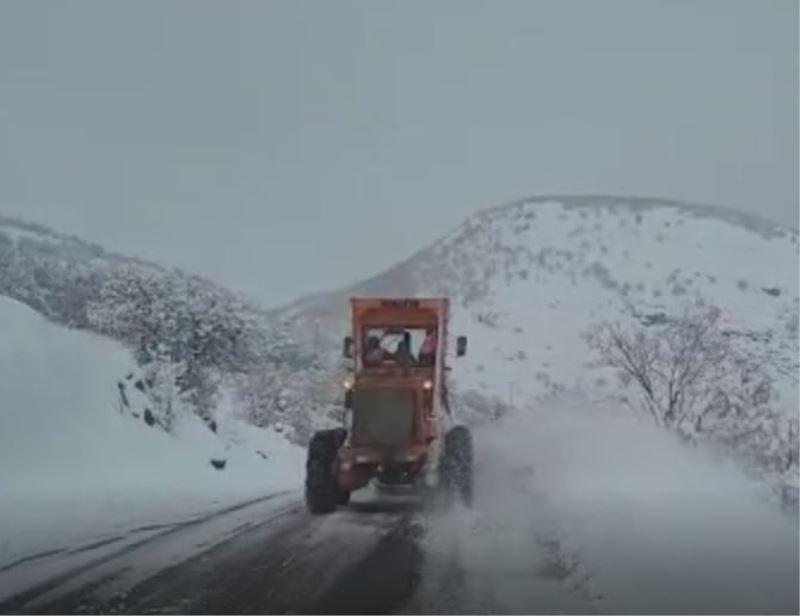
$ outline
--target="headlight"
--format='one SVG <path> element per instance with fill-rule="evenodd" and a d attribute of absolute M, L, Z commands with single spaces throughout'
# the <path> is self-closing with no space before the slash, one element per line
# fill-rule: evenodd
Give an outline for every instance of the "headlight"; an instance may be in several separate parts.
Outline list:
<path fill-rule="evenodd" d="M 429 379 L 428 379 L 423 382 L 423 389 L 427 390 L 431 390 L 433 387 L 433 382 Z"/>
<path fill-rule="evenodd" d="M 343 386 L 345 390 L 351 390 L 353 387 L 353 381 L 348 378 L 343 381 Z"/>

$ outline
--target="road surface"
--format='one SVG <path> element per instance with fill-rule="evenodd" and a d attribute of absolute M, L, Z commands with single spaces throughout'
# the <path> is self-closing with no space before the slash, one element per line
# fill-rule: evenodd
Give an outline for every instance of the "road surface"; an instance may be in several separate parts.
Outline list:
<path fill-rule="evenodd" d="M 557 423 L 545 430 L 547 416 L 536 416 L 535 426 L 505 426 L 481 431 L 477 451 L 476 499 L 472 508 L 448 507 L 407 496 L 356 493 L 351 504 L 323 517 L 307 513 L 299 492 L 271 495 L 193 520 L 138 529 L 133 535 L 70 550 L 73 566 L 55 568 L 63 554 L 47 555 L 0 571 L 0 613 L 400 613 L 666 613 L 689 614 L 738 613 L 798 614 L 798 522 L 756 499 L 746 481 L 668 439 L 630 431 L 582 416 L 566 425 L 563 406 L 558 408 Z M 25 572 L 36 572 L 37 583 L 15 595 L 4 592 L 3 581 L 19 583 Z"/>
<path fill-rule="evenodd" d="M 451 544 L 439 553 L 435 548 L 440 544 L 428 537 L 437 521 L 458 517 L 458 511 L 443 509 L 408 496 L 367 494 L 329 516 L 313 516 L 306 512 L 299 494 L 281 495 L 276 505 L 268 500 L 216 516 L 201 523 L 173 529 L 89 563 L 0 603 L 2 613 L 243 613 L 393 613 L 427 611 L 460 613 L 466 611 L 516 611 L 489 594 L 477 597 L 465 592 L 468 574 Z M 577 611 L 586 612 L 588 606 L 562 590 L 553 582 L 566 574 L 555 567 L 543 568 L 532 555 L 530 575 L 540 577 L 540 584 L 530 586 L 530 596 L 521 598 L 529 611 L 553 612 L 553 595 Z M 204 537 L 216 537 L 212 545 L 203 546 Z M 541 584 L 552 586 L 552 593 L 541 593 Z"/>

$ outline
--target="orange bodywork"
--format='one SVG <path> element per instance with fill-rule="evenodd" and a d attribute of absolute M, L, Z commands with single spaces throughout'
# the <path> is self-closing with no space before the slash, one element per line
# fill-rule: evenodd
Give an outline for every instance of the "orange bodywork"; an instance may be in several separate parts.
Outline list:
<path fill-rule="evenodd" d="M 339 451 L 333 469 L 337 482 L 342 489 L 350 491 L 363 487 L 373 478 L 391 469 L 399 469 L 410 477 L 417 477 L 430 462 L 432 445 L 442 434 L 442 409 L 446 408 L 443 384 L 443 360 L 445 352 L 449 303 L 446 298 L 352 298 L 350 302 L 352 334 L 352 392 L 385 390 L 409 392 L 414 405 L 413 426 L 409 440 L 390 447 L 356 440 L 350 435 Z M 364 333 L 368 328 L 383 328 L 388 327 L 426 329 L 435 327 L 437 334 L 437 347 L 433 362 L 426 365 L 403 365 L 397 364 L 365 365 L 363 358 L 365 344 Z"/>

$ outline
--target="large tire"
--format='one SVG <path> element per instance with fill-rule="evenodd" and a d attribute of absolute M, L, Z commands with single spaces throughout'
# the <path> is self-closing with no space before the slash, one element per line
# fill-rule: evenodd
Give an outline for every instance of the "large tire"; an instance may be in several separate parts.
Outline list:
<path fill-rule="evenodd" d="M 454 496 L 460 499 L 465 505 L 471 506 L 473 498 L 473 445 L 471 433 L 466 426 L 457 426 L 445 435 L 444 452 L 442 463 L 442 475 L 443 485 L 449 496 Z"/>
<path fill-rule="evenodd" d="M 332 512 L 337 505 L 346 503 L 349 499 L 349 493 L 340 490 L 335 480 L 333 468 L 337 453 L 346 437 L 346 431 L 342 429 L 321 430 L 314 434 L 308 446 L 305 487 L 305 499 L 308 510 L 313 513 L 320 514 Z"/>

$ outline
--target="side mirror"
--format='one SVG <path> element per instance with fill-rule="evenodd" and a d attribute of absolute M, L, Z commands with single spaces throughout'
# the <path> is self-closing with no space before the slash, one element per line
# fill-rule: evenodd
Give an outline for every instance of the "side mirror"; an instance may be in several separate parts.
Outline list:
<path fill-rule="evenodd" d="M 467 336 L 459 336 L 457 339 L 456 350 L 457 357 L 461 357 L 465 355 L 467 350 Z"/>
<path fill-rule="evenodd" d="M 353 358 L 353 340 L 351 336 L 346 336 L 343 341 L 343 348 L 342 352 L 344 358 Z"/>

